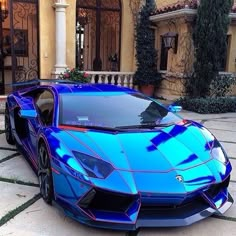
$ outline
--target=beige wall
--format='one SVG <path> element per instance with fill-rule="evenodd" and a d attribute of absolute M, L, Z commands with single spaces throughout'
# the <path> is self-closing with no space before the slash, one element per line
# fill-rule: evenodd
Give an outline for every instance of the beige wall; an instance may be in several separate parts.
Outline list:
<path fill-rule="evenodd" d="M 121 37 L 121 71 L 133 71 L 135 67 L 135 61 L 134 54 L 135 56 L 134 47 L 134 26 L 133 19 L 129 5 L 128 1 L 126 0 L 122 0 L 122 23 L 121 30 L 122 28 Z"/>
<path fill-rule="evenodd" d="M 54 10 L 52 6 L 54 1 L 53 0 L 41 1 L 43 0 L 39 1 L 39 31 L 40 31 L 39 35 L 40 39 L 39 38 L 40 48 L 40 77 L 43 78 L 51 78 L 51 73 L 55 64 L 55 15 Z"/>
<path fill-rule="evenodd" d="M 66 41 L 67 39 L 66 61 L 66 63 L 70 69 L 75 67 L 76 41 L 76 34 L 75 30 L 76 22 L 76 0 L 67 0 L 67 2 L 69 5 L 67 9 L 66 10 L 66 24 L 67 36 Z"/>
<path fill-rule="evenodd" d="M 157 7 L 160 8 L 164 6 L 165 6 L 178 2 L 178 0 L 156 0 Z"/>
<path fill-rule="evenodd" d="M 169 24 L 165 21 L 161 22 L 157 24 L 156 43 L 156 47 L 158 50 L 158 67 L 160 66 L 161 50 L 161 35 L 162 35 L 170 31 L 178 34 L 178 36 L 177 53 L 175 54 L 173 49 L 168 50 L 168 60 L 167 71 L 170 72 L 181 73 L 185 73 L 190 70 L 190 64 L 192 64 L 193 58 L 193 47 L 191 37 L 191 26 L 187 25 L 184 20 L 185 19 L 181 18 L 174 22 L 174 24 Z"/>
<path fill-rule="evenodd" d="M 231 36 L 230 41 L 229 49 L 228 50 L 229 54 L 227 60 L 227 66 L 228 72 L 236 72 L 236 25 L 231 25 L 229 28 L 228 35 L 230 35 Z"/>

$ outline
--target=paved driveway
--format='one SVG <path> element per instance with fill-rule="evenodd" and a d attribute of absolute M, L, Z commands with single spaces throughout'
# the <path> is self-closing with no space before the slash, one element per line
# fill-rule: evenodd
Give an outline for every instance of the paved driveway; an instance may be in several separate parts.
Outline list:
<path fill-rule="evenodd" d="M 0 236 L 55 236 L 71 236 L 94 235 L 98 236 L 115 235 L 137 235 L 142 236 L 161 235 L 166 236 L 170 235 L 205 236 L 211 235 L 217 236 L 236 235 L 236 207 L 234 204 L 230 210 L 226 213 L 224 217 L 211 217 L 188 227 L 174 228 L 141 229 L 136 232 L 120 232 L 105 230 L 95 229 L 84 226 L 65 216 L 60 210 L 53 206 L 49 206 L 44 203 L 39 194 L 38 183 L 36 176 L 22 156 L 18 153 L 14 146 L 9 146 L 5 140 L 4 133 L 0 133 L 0 192 L 1 196 L 0 205 Z M 236 113 L 232 113 L 208 115 L 200 115 L 195 113 L 185 112 L 180 113 L 183 117 L 196 120 L 202 123 L 212 131 L 221 142 L 229 155 L 234 169 L 232 175 L 230 186 L 231 194 L 236 198 Z M 0 130 L 3 130 L 3 116 L 0 114 Z"/>

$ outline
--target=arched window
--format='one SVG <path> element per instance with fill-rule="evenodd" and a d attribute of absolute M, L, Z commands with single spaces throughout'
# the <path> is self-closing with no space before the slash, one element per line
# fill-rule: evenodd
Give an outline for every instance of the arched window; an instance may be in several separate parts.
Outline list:
<path fill-rule="evenodd" d="M 76 15 L 77 16 L 76 21 L 76 65 L 83 70 L 105 71 L 114 70 L 119 70 L 120 60 L 120 38 L 121 26 L 121 5 L 120 0 L 77 0 Z"/>

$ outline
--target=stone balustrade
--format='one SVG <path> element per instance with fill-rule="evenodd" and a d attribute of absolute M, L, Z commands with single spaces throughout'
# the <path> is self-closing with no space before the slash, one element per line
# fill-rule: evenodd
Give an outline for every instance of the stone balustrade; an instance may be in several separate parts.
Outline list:
<path fill-rule="evenodd" d="M 91 83 L 101 83 L 118 85 L 127 87 L 132 88 L 133 88 L 133 80 L 134 72 L 123 72 L 105 71 L 90 71 L 86 72 L 91 76 Z"/>

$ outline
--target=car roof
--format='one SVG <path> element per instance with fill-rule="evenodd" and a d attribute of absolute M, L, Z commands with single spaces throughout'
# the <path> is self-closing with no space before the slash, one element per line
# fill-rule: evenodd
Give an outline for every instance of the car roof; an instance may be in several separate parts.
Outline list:
<path fill-rule="evenodd" d="M 54 87 L 52 88 L 56 89 L 59 94 L 71 93 L 90 92 L 121 92 L 130 93 L 134 93 L 138 92 L 134 90 L 126 87 L 119 86 L 107 84 L 71 84 L 67 83 L 69 84 L 50 84 L 49 87 Z"/>

